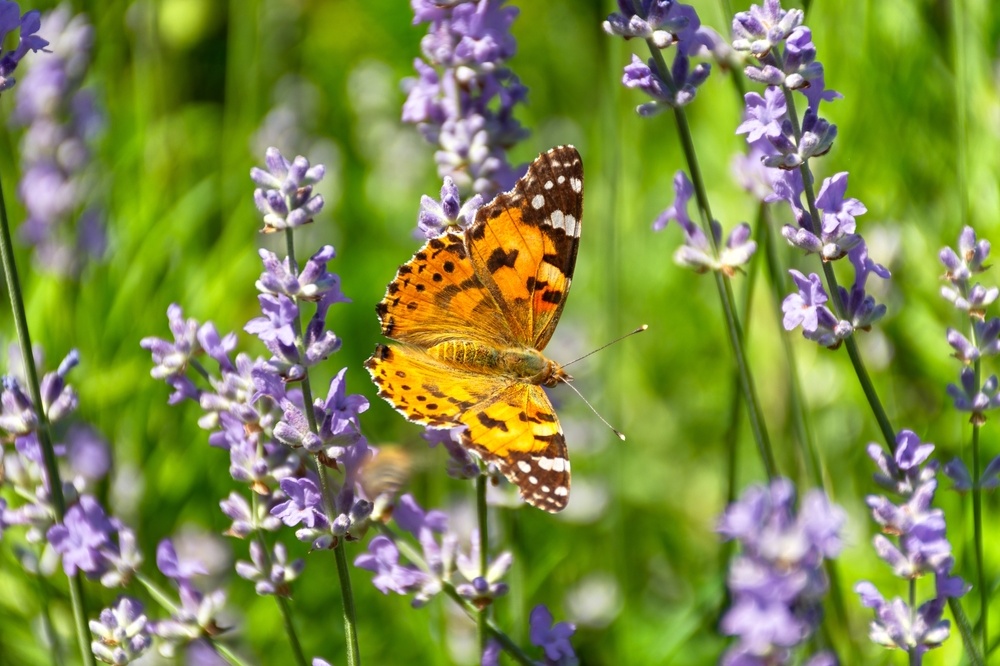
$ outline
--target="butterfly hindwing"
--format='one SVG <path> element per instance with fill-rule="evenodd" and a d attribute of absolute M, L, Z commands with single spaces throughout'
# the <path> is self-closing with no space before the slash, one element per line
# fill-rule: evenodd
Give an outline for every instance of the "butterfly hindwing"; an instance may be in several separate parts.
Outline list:
<path fill-rule="evenodd" d="M 474 225 L 466 231 L 466 244 L 475 272 L 500 307 L 517 342 L 541 350 L 551 338 L 568 293 L 576 261 L 582 217 L 583 181 L 582 162 L 576 148 L 562 145 L 539 156 L 530 166 L 526 174 L 511 191 L 498 195 L 493 201 L 479 209 Z"/>
<path fill-rule="evenodd" d="M 569 499 L 570 469 L 565 441 L 559 421 L 543 389 L 537 385 L 518 383 L 508 387 L 489 401 L 475 405 L 460 415 L 459 421 L 467 426 L 462 443 L 477 453 L 484 461 L 497 464 L 501 472 L 518 487 L 523 498 L 532 505 L 550 512 L 562 511 Z"/>
<path fill-rule="evenodd" d="M 458 422 L 462 414 L 505 390 L 514 381 L 504 377 L 468 371 L 445 363 L 431 356 L 418 347 L 406 344 L 380 345 L 365 364 L 382 397 L 409 420 L 431 427 L 452 427 Z"/>

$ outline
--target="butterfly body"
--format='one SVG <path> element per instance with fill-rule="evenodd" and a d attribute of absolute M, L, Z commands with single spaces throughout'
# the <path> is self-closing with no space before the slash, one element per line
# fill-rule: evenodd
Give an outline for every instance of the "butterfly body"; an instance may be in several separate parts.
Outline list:
<path fill-rule="evenodd" d="M 480 208 L 472 225 L 463 231 L 451 229 L 430 240 L 399 270 L 376 309 L 384 332 L 394 343 L 378 345 L 366 365 L 382 397 L 409 420 L 431 427 L 467 426 L 461 443 L 487 462 L 494 463 L 518 488 L 528 503 L 548 511 L 559 511 L 568 503 L 570 468 L 562 428 L 542 386 L 553 387 L 572 378 L 559 365 L 542 353 L 555 328 L 567 296 L 576 260 L 582 214 L 582 163 L 575 147 L 561 146 L 540 155 L 513 189 Z"/>

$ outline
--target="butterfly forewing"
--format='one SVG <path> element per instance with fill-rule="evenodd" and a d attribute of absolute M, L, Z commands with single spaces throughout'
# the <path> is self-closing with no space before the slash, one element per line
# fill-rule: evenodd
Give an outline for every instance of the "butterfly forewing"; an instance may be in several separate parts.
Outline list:
<path fill-rule="evenodd" d="M 508 339 L 512 335 L 507 321 L 490 292 L 484 288 L 476 275 L 466 249 L 464 234 L 453 230 L 427 241 L 408 262 L 400 266 L 383 299 L 376 307 L 384 336 L 425 347 L 461 337 L 495 343 L 499 339 Z M 470 321 L 476 321 L 475 327 L 470 327 Z"/>
<path fill-rule="evenodd" d="M 565 302 L 574 270 L 582 221 L 583 181 L 582 160 L 574 147 L 564 146 L 555 148 L 538 157 L 512 191 L 501 194 L 478 211 L 475 224 L 466 232 L 468 251 L 477 275 L 503 311 L 517 342 L 541 350 L 549 342 Z"/>

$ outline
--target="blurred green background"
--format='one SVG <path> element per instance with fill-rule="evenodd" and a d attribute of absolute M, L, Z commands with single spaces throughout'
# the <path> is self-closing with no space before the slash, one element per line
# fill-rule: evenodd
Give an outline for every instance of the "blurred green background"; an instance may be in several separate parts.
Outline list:
<path fill-rule="evenodd" d="M 246 558 L 245 544 L 219 536 L 228 525 L 217 502 L 235 488 L 224 451 L 208 448 L 195 405 L 166 406 L 167 387 L 149 377 L 150 360 L 139 338 L 168 335 L 165 312 L 170 302 L 226 332 L 257 315 L 258 246 L 282 252 L 279 238 L 261 236 L 248 173 L 269 145 L 327 164 L 325 211 L 296 241 L 303 258 L 324 242 L 337 247 L 332 265 L 352 303 L 333 307 L 327 322 L 344 339 L 320 383 L 347 365 L 348 388 L 373 400 L 361 424 L 372 443 L 397 442 L 412 451 L 420 466 L 410 489 L 425 506 L 452 509 L 462 530 L 471 524 L 473 489 L 445 476 L 442 451 L 427 452 L 419 432 L 377 399 L 362 364 L 380 337 L 374 308 L 395 270 L 419 245 L 412 235 L 421 194 L 439 191 L 431 147 L 400 120 L 402 78 L 412 75 L 422 33 L 403 0 L 165 0 L 138 2 L 72 2 L 96 24 L 95 53 L 89 78 L 108 119 L 98 153 L 110 232 L 109 256 L 72 281 L 34 270 L 27 250 L 18 255 L 34 340 L 45 348 L 50 369 L 73 347 L 84 361 L 70 377 L 80 394 L 79 418 L 95 425 L 113 445 L 116 472 L 103 491 L 115 513 L 136 528 L 151 572 L 157 541 L 178 533 L 216 561 L 217 581 L 228 578 L 234 649 L 256 664 L 285 664 L 289 651 L 274 604 L 232 573 L 231 561 Z M 531 91 L 518 116 L 532 134 L 511 156 L 517 164 L 558 143 L 576 144 L 586 169 L 586 220 L 572 297 L 547 354 L 565 362 L 644 322 L 651 329 L 572 368 L 579 389 L 629 440 L 621 444 L 573 395 L 561 391 L 559 408 L 574 465 L 573 499 L 566 513 L 554 517 L 532 509 L 497 512 L 494 533 L 515 556 L 510 595 L 497 605 L 497 623 L 527 645 L 527 613 L 542 601 L 579 628 L 573 641 L 583 664 L 712 664 L 728 643 L 715 630 L 724 599 L 722 551 L 713 526 L 726 501 L 730 458 L 725 442 L 733 390 L 730 352 L 712 279 L 678 268 L 671 259 L 680 231 L 651 232 L 650 223 L 672 200 L 671 177 L 684 166 L 671 114 L 641 120 L 632 110 L 645 99 L 620 85 L 621 69 L 644 45 L 608 38 L 600 28 L 614 1 L 550 0 L 514 2 L 522 11 L 513 28 L 520 50 L 510 65 Z M 829 86 L 846 97 L 823 108 L 840 133 L 832 152 L 815 164 L 818 178 L 849 170 L 849 191 L 869 207 L 858 223 L 874 258 L 894 272 L 890 283 L 873 285 L 890 313 L 859 343 L 894 427 L 914 429 L 946 461 L 965 452 L 970 426 L 946 401 L 945 387 L 959 372 L 943 333 L 962 322 L 938 293 L 942 271 L 936 255 L 969 222 L 987 239 L 997 240 L 1000 203 L 1000 21 L 993 0 L 963 1 L 958 44 L 951 3 L 928 0 L 818 1 L 807 13 Z M 865 638 L 870 617 L 852 590 L 858 579 L 872 579 L 888 597 L 906 590 L 874 553 L 864 496 L 876 492 L 864 446 L 879 434 L 844 351 L 831 352 L 786 332 L 762 270 L 747 324 L 751 361 L 782 473 L 805 482 L 804 465 L 791 432 L 787 367 L 780 337 L 790 334 L 815 436 L 835 498 L 850 515 L 845 548 L 837 566 L 851 625 L 829 635 L 846 664 L 904 663 L 903 655 L 872 647 Z M 404 598 L 377 593 L 366 571 L 352 570 L 365 664 L 470 664 L 474 627 L 444 598 L 415 611 Z M 742 106 L 728 73 L 716 69 L 687 110 L 715 214 L 726 228 L 756 218 L 756 205 L 732 178 L 730 162 L 744 144 L 734 133 Z M 13 555 L 13 533 L 0 544 L 0 663 L 50 664 L 50 655 L 36 640 L 40 598 Z M 311 554 L 292 603 L 306 652 L 343 664 L 340 598 L 331 555 Z M 970 502 L 942 485 L 937 501 L 945 508 L 961 575 L 972 578 Z M 3 133 L 0 172 L 12 221 L 24 218 L 15 194 L 18 133 Z M 735 471 L 739 489 L 765 478 L 743 416 Z M 705 23 L 727 35 L 729 22 L 719 2 L 693 2 Z M 960 664 L 960 639 L 954 637 L 926 663 Z M 986 532 L 989 580 L 1000 570 L 998 541 Z M 786 265 L 817 272 L 816 262 L 782 246 Z M 1000 454 L 997 426 L 992 419 L 982 431 L 985 452 Z M 93 615 L 117 593 L 89 585 Z M 71 626 L 67 602 L 51 609 L 60 628 Z M 0 335 L 14 339 L 8 307 L 0 310 Z M 263 355 L 263 346 L 241 333 L 241 350 Z M 997 525 L 997 498 L 987 497 L 987 525 Z M 9 115 L 17 88 L 0 98 L 0 114 Z M 960 116 L 971 149 L 960 151 Z M 352 561 L 365 544 L 349 545 Z"/>

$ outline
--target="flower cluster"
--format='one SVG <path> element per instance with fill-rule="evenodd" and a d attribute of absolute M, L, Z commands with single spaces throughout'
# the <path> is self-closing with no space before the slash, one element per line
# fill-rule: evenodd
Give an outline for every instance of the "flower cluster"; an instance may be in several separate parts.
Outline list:
<path fill-rule="evenodd" d="M 748 224 L 742 222 L 733 229 L 723 245 L 721 225 L 714 219 L 710 225 L 714 243 L 710 241 L 699 225 L 692 221 L 687 212 L 687 205 L 693 193 L 693 186 L 683 171 L 678 171 L 673 180 L 675 195 L 674 203 L 663 212 L 653 223 L 653 230 L 662 230 L 671 221 L 676 221 L 683 231 L 686 242 L 674 253 L 675 262 L 698 272 L 717 270 L 731 276 L 750 260 L 757 248 L 757 243 L 750 239 L 751 230 Z"/>
<path fill-rule="evenodd" d="M 4 376 L 0 425 L 4 435 L 15 443 L 12 452 L 3 451 L 3 483 L 13 486 L 16 496 L 26 500 L 15 506 L 0 499 L 0 529 L 25 526 L 27 543 L 48 549 L 59 558 L 39 557 L 33 548 L 18 549 L 26 567 L 34 569 L 46 561 L 60 562 L 67 576 L 82 574 L 106 587 L 121 588 L 130 585 L 144 561 L 134 531 L 117 518 L 109 514 L 91 492 L 91 487 L 106 475 L 110 467 L 109 447 L 90 429 L 80 425 L 64 427 L 67 418 L 77 407 L 76 393 L 66 381 L 68 373 L 80 362 L 75 350 L 64 359 L 56 372 L 46 374 L 41 383 L 42 405 L 54 432 L 66 432 L 65 440 L 54 445 L 64 497 L 68 508 L 60 522 L 53 502 L 51 485 L 38 435 L 38 414 L 22 387 L 22 381 L 12 376 Z M 96 658 L 106 663 L 127 664 L 143 655 L 158 636 L 161 650 L 171 654 L 197 637 L 211 637 L 218 633 L 214 618 L 225 601 L 220 591 L 205 595 L 190 585 L 190 576 L 204 572 L 200 565 L 179 561 L 170 541 L 163 541 L 156 555 L 160 572 L 179 583 L 181 609 L 171 619 L 149 622 L 140 602 L 129 596 L 121 596 L 88 625 L 95 638 L 90 646 Z"/>
<path fill-rule="evenodd" d="M 65 433 L 65 437 L 53 445 L 59 466 L 59 482 L 68 507 L 62 522 L 57 522 L 57 513 L 53 498 L 52 480 L 46 469 L 42 447 L 38 435 L 39 421 L 37 409 L 23 387 L 23 380 L 11 375 L 3 377 L 3 389 L 0 395 L 0 428 L 6 440 L 13 441 L 13 449 L 3 451 L 2 461 L 4 473 L 0 482 L 13 488 L 17 497 L 24 501 L 19 504 L 3 504 L 0 529 L 18 525 L 26 528 L 25 537 L 30 544 L 46 544 L 61 557 L 64 570 L 70 576 L 79 571 L 109 587 L 127 584 L 142 561 L 133 531 L 116 519 L 109 517 L 92 494 L 92 488 L 108 473 L 110 462 L 107 445 L 93 430 L 81 425 L 65 427 L 67 418 L 77 409 L 77 393 L 67 382 L 68 373 L 79 364 L 79 356 L 74 349 L 60 364 L 57 370 L 44 376 L 41 383 L 42 409 L 48 418 L 51 432 Z"/>
<path fill-rule="evenodd" d="M 427 238 L 432 238 L 440 234 L 450 227 L 467 228 L 475 221 L 476 212 L 483 203 L 483 196 L 479 194 L 474 195 L 462 203 L 460 197 L 458 188 L 451 176 L 445 176 L 441 191 L 441 198 L 440 203 L 426 195 L 422 196 L 418 218 L 418 224 L 417 231 L 418 235 Z"/>
<path fill-rule="evenodd" d="M 957 410 L 971 413 L 971 421 L 979 426 L 986 421 L 985 411 L 1000 407 L 1000 383 L 994 374 L 979 385 L 973 364 L 983 357 L 994 356 L 1000 353 L 1000 318 L 986 318 L 985 309 L 1000 296 L 1000 289 L 972 282 L 972 276 L 984 272 L 991 248 L 987 240 L 978 241 L 972 227 L 965 227 L 959 236 L 957 250 L 947 247 L 941 250 L 939 257 L 946 269 L 945 278 L 950 285 L 941 288 L 941 295 L 967 316 L 970 327 L 970 339 L 954 328 L 947 328 L 947 341 L 954 351 L 954 355 L 963 365 L 960 375 L 960 385 L 951 384 L 946 388 Z"/>
<path fill-rule="evenodd" d="M 19 230 L 22 240 L 34 247 L 37 262 L 43 269 L 66 275 L 77 275 L 88 260 L 100 258 L 105 251 L 106 239 L 102 212 L 94 194 L 99 191 L 96 172 L 91 166 L 91 147 L 101 128 L 103 120 L 97 108 L 92 91 L 82 86 L 89 66 L 94 37 L 93 28 L 83 14 L 73 15 L 66 4 L 43 16 L 44 29 L 51 38 L 50 50 L 45 56 L 29 60 L 27 72 L 17 90 L 13 122 L 26 128 L 21 143 L 22 177 L 17 194 L 26 208 L 27 218 Z"/>
<path fill-rule="evenodd" d="M 789 271 L 798 289 L 782 302 L 785 330 L 802 329 L 804 337 L 827 347 L 835 347 L 857 330 L 867 330 L 884 315 L 887 309 L 866 292 L 869 275 L 889 279 L 889 270 L 869 258 L 865 241 L 857 231 L 856 217 L 868 210 L 858 199 L 846 196 L 848 180 L 846 171 L 824 179 L 816 196 L 814 211 L 802 201 L 807 186 L 803 173 L 809 159 L 826 154 L 831 149 L 838 130 L 819 115 L 820 102 L 841 98 L 838 92 L 826 89 L 822 64 L 817 59 L 810 29 L 802 24 L 802 10 L 783 10 L 777 0 L 765 0 L 763 6 L 752 5 L 749 11 L 736 14 L 733 22 L 734 50 L 748 54 L 754 61 L 745 70 L 748 77 L 767 86 L 763 95 L 752 91 L 745 96 L 744 118 L 736 133 L 745 135 L 752 157 L 761 167 L 743 162 L 748 171 L 744 178 L 746 186 L 765 202 L 787 202 L 797 223 L 782 227 L 782 236 L 793 246 L 820 257 L 825 262 L 847 257 L 854 269 L 854 280 L 850 290 L 837 286 L 833 309 L 827 305 L 829 294 L 818 274 Z M 807 98 L 807 106 L 800 125 L 794 104 L 793 91 Z"/>
<path fill-rule="evenodd" d="M 413 607 L 424 605 L 447 586 L 453 586 L 460 596 L 481 608 L 507 592 L 507 585 L 500 580 L 508 571 L 513 559 L 509 553 L 502 553 L 493 560 L 484 576 L 480 575 L 478 537 L 473 533 L 470 553 L 460 552 L 458 535 L 448 531 L 448 519 L 444 512 L 436 510 L 424 511 L 410 494 L 401 497 L 392 515 L 395 524 L 419 543 L 422 550 L 406 549 L 411 563 L 400 563 L 400 550 L 395 540 L 385 535 L 376 536 L 369 542 L 369 552 L 356 557 L 355 566 L 374 572 L 373 585 L 384 593 L 394 592 L 401 595 L 414 594 Z"/>
<path fill-rule="evenodd" d="M 35 52 L 45 49 L 50 43 L 36 34 L 41 26 L 40 13 L 36 10 L 31 10 L 21 16 L 19 6 L 17 2 L 6 0 L 0 0 L 0 93 L 15 86 L 16 79 L 12 76 L 22 58 L 30 51 Z M 12 51 L 2 48 L 7 36 L 18 29 L 18 40 L 17 45 Z"/>
<path fill-rule="evenodd" d="M 513 168 L 507 161 L 506 150 L 528 134 L 513 116 L 516 105 L 525 99 L 527 90 L 505 64 L 516 52 L 516 43 L 509 30 L 518 13 L 517 8 L 505 6 L 506 0 L 453 0 L 445 3 L 432 0 L 412 0 L 415 24 L 429 23 L 428 33 L 421 41 L 422 58 L 414 61 L 418 76 L 404 82 L 407 96 L 402 115 L 403 122 L 415 123 L 428 142 L 439 147 L 435 155 L 440 178 L 450 177 L 462 192 L 475 192 L 488 197 L 512 187 L 523 167 Z"/>
<path fill-rule="evenodd" d="M 262 315 L 248 322 L 244 330 L 258 337 L 271 354 L 270 358 L 252 358 L 242 352 L 231 358 L 237 342 L 235 334 L 221 336 L 214 325 L 184 318 L 180 307 L 172 304 L 167 312 L 174 341 L 148 337 L 140 344 L 151 352 L 155 366 L 151 374 L 172 386 L 171 404 L 187 399 L 198 402 L 204 413 L 198 424 L 211 431 L 209 444 L 229 451 L 231 477 L 245 485 L 261 499 L 253 505 L 237 492 L 221 502 L 222 511 L 233 521 L 228 534 L 237 538 L 274 531 L 284 525 L 296 528 L 295 537 L 319 549 L 335 547 L 340 540 L 360 538 L 366 530 L 372 506 L 359 484 L 361 468 L 374 453 L 360 433 L 358 415 L 369 407 L 366 398 L 346 393 L 346 367 L 331 380 L 326 396 L 306 402 L 308 371 L 339 349 L 340 339 L 325 326 L 330 305 L 348 301 L 340 289 L 340 278 L 326 269 L 336 254 L 331 246 L 323 246 L 300 268 L 292 258 L 281 259 L 270 251 L 260 250 L 264 270 L 257 282 Z M 268 172 L 257 168 L 251 173 L 256 184 L 274 189 L 254 192 L 269 230 L 300 226 L 321 209 L 323 201 L 309 189 L 323 174 L 323 166 L 311 166 L 303 156 L 289 162 L 274 148 L 267 153 Z M 250 548 L 251 561 L 236 564 L 239 575 L 254 582 L 258 593 L 288 595 L 290 583 L 302 572 L 302 561 L 288 562 L 284 546 L 277 543 L 271 551 L 254 541 Z M 300 334 L 301 307 L 312 302 L 313 314 Z M 216 363 L 218 372 L 211 372 L 200 363 L 203 354 Z M 209 385 L 200 388 L 190 375 L 192 370 Z M 328 467 L 343 472 L 335 479 L 327 481 Z M 292 388 L 301 381 L 303 389 Z"/>
<path fill-rule="evenodd" d="M 278 149 L 271 147 L 265 153 L 266 170 L 255 167 L 250 172 L 251 179 L 259 186 L 254 192 L 254 202 L 263 217 L 264 225 L 261 232 L 270 233 L 302 226 L 311 222 L 324 206 L 323 196 L 313 194 L 313 186 L 325 176 L 325 168 L 321 165 L 311 166 L 306 158 L 299 156 L 290 162 L 282 156 Z"/>
<path fill-rule="evenodd" d="M 805 642 L 821 620 L 821 601 L 828 585 L 823 569 L 824 560 L 838 556 L 842 546 L 840 533 L 845 521 L 845 513 L 820 491 L 814 490 L 806 494 L 798 511 L 795 505 L 796 495 L 794 485 L 786 479 L 776 479 L 769 487 L 755 486 L 745 491 L 741 499 L 727 507 L 719 522 L 718 530 L 726 540 L 736 539 L 742 547 L 742 552 L 731 562 L 727 585 L 732 595 L 732 605 L 721 620 L 721 632 L 739 638 L 722 658 L 721 664 L 791 664 L 791 649 Z M 808 662 L 813 665 L 834 663 L 829 655 L 819 653 Z"/>
<path fill-rule="evenodd" d="M 420 608 L 447 587 L 478 609 L 482 609 L 507 592 L 508 586 L 502 581 L 513 562 L 510 552 L 502 552 L 490 562 L 485 573 L 480 572 L 479 538 L 475 531 L 470 535 L 471 545 L 467 554 L 459 548 L 459 535 L 448 530 L 448 516 L 440 510 L 424 510 L 410 494 L 401 497 L 392 514 L 395 524 L 419 544 L 419 550 L 401 537 L 387 532 L 373 538 L 369 543 L 368 552 L 356 557 L 355 566 L 374 572 L 373 585 L 385 594 L 413 595 L 412 605 Z M 537 606 L 532 612 L 530 637 L 533 644 L 544 649 L 547 664 L 575 664 L 575 654 L 568 640 L 576 628 L 571 624 L 562 622 L 552 626 L 552 614 L 543 606 Z M 496 663 L 500 646 L 494 645 L 483 654 L 483 664 Z M 450 431 L 442 430 L 441 438 L 449 437 Z"/>
<path fill-rule="evenodd" d="M 606 33 L 626 39 L 638 38 L 646 40 L 651 49 L 664 50 L 675 46 L 675 56 L 669 72 L 660 70 L 654 58 L 646 62 L 633 53 L 631 63 L 625 67 L 622 82 L 626 87 L 640 90 L 654 100 L 640 105 L 635 109 L 640 115 L 649 116 L 670 108 L 683 106 L 693 101 L 698 87 L 706 80 L 711 70 L 710 64 L 704 63 L 691 67 L 690 58 L 703 50 L 711 50 L 715 42 L 712 32 L 702 26 L 694 8 L 672 0 L 641 0 L 638 5 L 630 0 L 618 0 L 619 12 L 611 14 L 602 25 Z"/>
<path fill-rule="evenodd" d="M 902 429 L 897 436 L 895 450 L 890 457 L 875 442 L 868 445 L 868 453 L 879 469 L 874 478 L 879 485 L 903 501 L 897 505 L 885 496 L 869 496 L 866 501 L 883 533 L 874 537 L 874 546 L 880 557 L 891 566 L 896 575 L 912 583 L 919 577 L 932 573 L 935 580 L 935 596 L 915 609 L 899 596 L 888 602 L 870 582 L 864 581 L 855 587 L 864 605 L 874 610 L 875 617 L 870 626 L 870 637 L 875 643 L 919 655 L 941 644 L 950 634 L 950 623 L 941 618 L 948 598 L 961 596 L 969 589 L 960 577 L 952 575 L 954 560 L 946 534 L 946 525 L 943 510 L 931 507 L 937 486 L 937 462 L 928 459 L 934 448 L 932 444 L 922 442 L 914 432 Z"/>

